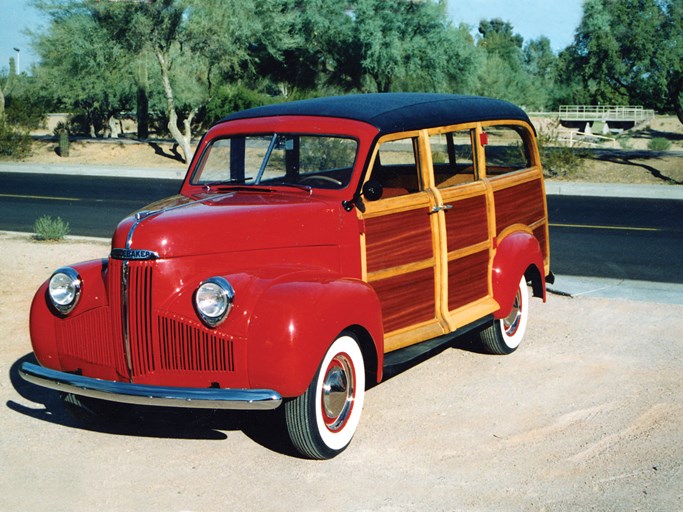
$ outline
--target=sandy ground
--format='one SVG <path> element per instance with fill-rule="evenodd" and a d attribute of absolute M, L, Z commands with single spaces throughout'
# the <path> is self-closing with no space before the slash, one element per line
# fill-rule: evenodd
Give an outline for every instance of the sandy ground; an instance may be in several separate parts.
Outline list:
<path fill-rule="evenodd" d="M 103 428 L 84 428 L 67 416 L 54 393 L 25 383 L 16 375 L 19 362 L 29 359 L 28 311 L 33 292 L 55 267 L 74 261 L 107 256 L 108 243 L 87 241 L 48 244 L 31 241 L 28 235 L 0 234 L 0 322 L 4 328 L 0 352 L 0 469 L 0 511 L 173 511 L 272 510 L 401 511 L 405 510 L 532 511 L 671 511 L 683 509 L 683 475 L 682 306 L 603 299 L 550 296 L 547 304 L 533 301 L 529 329 L 523 346 L 511 356 L 499 357 L 480 354 L 464 341 L 368 391 L 360 427 L 350 447 L 333 461 L 313 462 L 296 458 L 281 432 L 281 414 L 131 410 L 133 419 Z"/>

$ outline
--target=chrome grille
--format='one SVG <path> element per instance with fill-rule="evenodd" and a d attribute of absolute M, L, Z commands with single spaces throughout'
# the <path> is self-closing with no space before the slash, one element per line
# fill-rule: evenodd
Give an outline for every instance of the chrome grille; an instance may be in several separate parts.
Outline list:
<path fill-rule="evenodd" d="M 234 371 L 234 349 L 232 340 L 207 331 L 203 328 L 170 316 L 158 316 L 159 331 L 160 361 L 161 368 L 167 370 L 208 371 Z"/>
<path fill-rule="evenodd" d="M 130 363 L 133 376 L 144 375 L 155 370 L 155 358 L 153 346 L 152 319 L 152 299 L 151 301 L 154 261 L 125 261 L 123 271 L 126 276 L 127 286 L 124 286 L 123 293 L 125 299 L 124 312 L 124 322 L 127 316 L 127 323 L 123 327 L 128 339 L 127 345 L 129 352 Z"/>

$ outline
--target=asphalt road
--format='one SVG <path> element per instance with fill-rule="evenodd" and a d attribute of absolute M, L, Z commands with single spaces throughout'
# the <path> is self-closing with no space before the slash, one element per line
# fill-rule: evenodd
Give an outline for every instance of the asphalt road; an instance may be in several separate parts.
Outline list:
<path fill-rule="evenodd" d="M 0 230 L 32 232 L 32 227 L 36 219 L 43 215 L 58 217 L 69 223 L 72 235 L 103 237 L 110 237 L 119 222 L 131 213 L 154 201 L 177 193 L 181 184 L 180 180 L 63 175 L 47 174 L 2 173 L 0 183 Z"/>
<path fill-rule="evenodd" d="M 677 264 L 683 251 L 683 201 L 668 200 L 567 196 L 548 196 L 548 204 L 551 227 L 551 263 L 553 271 L 559 275 L 586 276 L 683 284 L 683 266 Z M 69 223 L 73 235 L 109 237 L 120 220 L 132 212 L 155 200 L 177 193 L 181 180 L 3 173 L 0 183 L 0 230 L 31 232 L 34 221 L 42 215 L 58 216 Z"/>
<path fill-rule="evenodd" d="M 551 267 L 556 274 L 673 283 L 683 283 L 683 267 L 679 264 L 683 250 L 683 201 L 646 199 L 565 196 L 548 196 L 551 248 Z"/>

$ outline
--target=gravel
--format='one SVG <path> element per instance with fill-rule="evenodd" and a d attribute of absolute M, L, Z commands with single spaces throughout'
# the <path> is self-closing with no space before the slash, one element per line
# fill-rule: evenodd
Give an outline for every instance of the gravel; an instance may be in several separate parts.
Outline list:
<path fill-rule="evenodd" d="M 298 459 L 282 434 L 282 413 L 243 413 L 129 408 L 127 420 L 96 427 L 83 427 L 66 414 L 55 393 L 23 382 L 17 375 L 17 365 L 31 357 L 27 316 L 34 291 L 55 267 L 76 261 L 107 256 L 108 243 L 82 240 L 56 244 L 35 243 L 25 235 L 0 233 L 0 318 L 4 333 L 0 351 L 0 397 L 5 406 L 0 415 L 0 510 L 98 511 L 329 510 L 343 511 L 534 510 L 683 510 L 683 406 L 681 349 L 683 305 L 598 298 L 550 296 L 547 304 L 533 300 L 527 336 L 519 350 L 510 356 L 484 356 L 465 340 L 368 391 L 359 429 L 349 448 L 334 460 L 320 462 Z"/>

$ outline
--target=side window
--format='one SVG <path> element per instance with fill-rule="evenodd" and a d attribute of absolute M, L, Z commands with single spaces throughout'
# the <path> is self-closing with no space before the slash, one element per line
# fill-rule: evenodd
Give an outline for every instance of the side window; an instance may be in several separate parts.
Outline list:
<path fill-rule="evenodd" d="M 447 133 L 432 135 L 430 139 L 435 181 L 438 188 L 445 188 L 464 183 L 472 183 L 476 178 L 474 167 L 474 156 L 472 144 L 472 130 L 461 130 Z"/>
<path fill-rule="evenodd" d="M 486 167 L 486 174 L 489 176 L 499 175 L 527 168 L 531 166 L 530 152 L 523 136 L 523 128 L 514 126 L 491 126 L 484 129 L 489 141 L 485 147 Z"/>
<path fill-rule="evenodd" d="M 419 172 L 417 138 L 407 138 L 381 143 L 372 170 L 371 179 L 380 183 L 383 188 L 382 198 L 393 197 L 421 191 Z"/>

